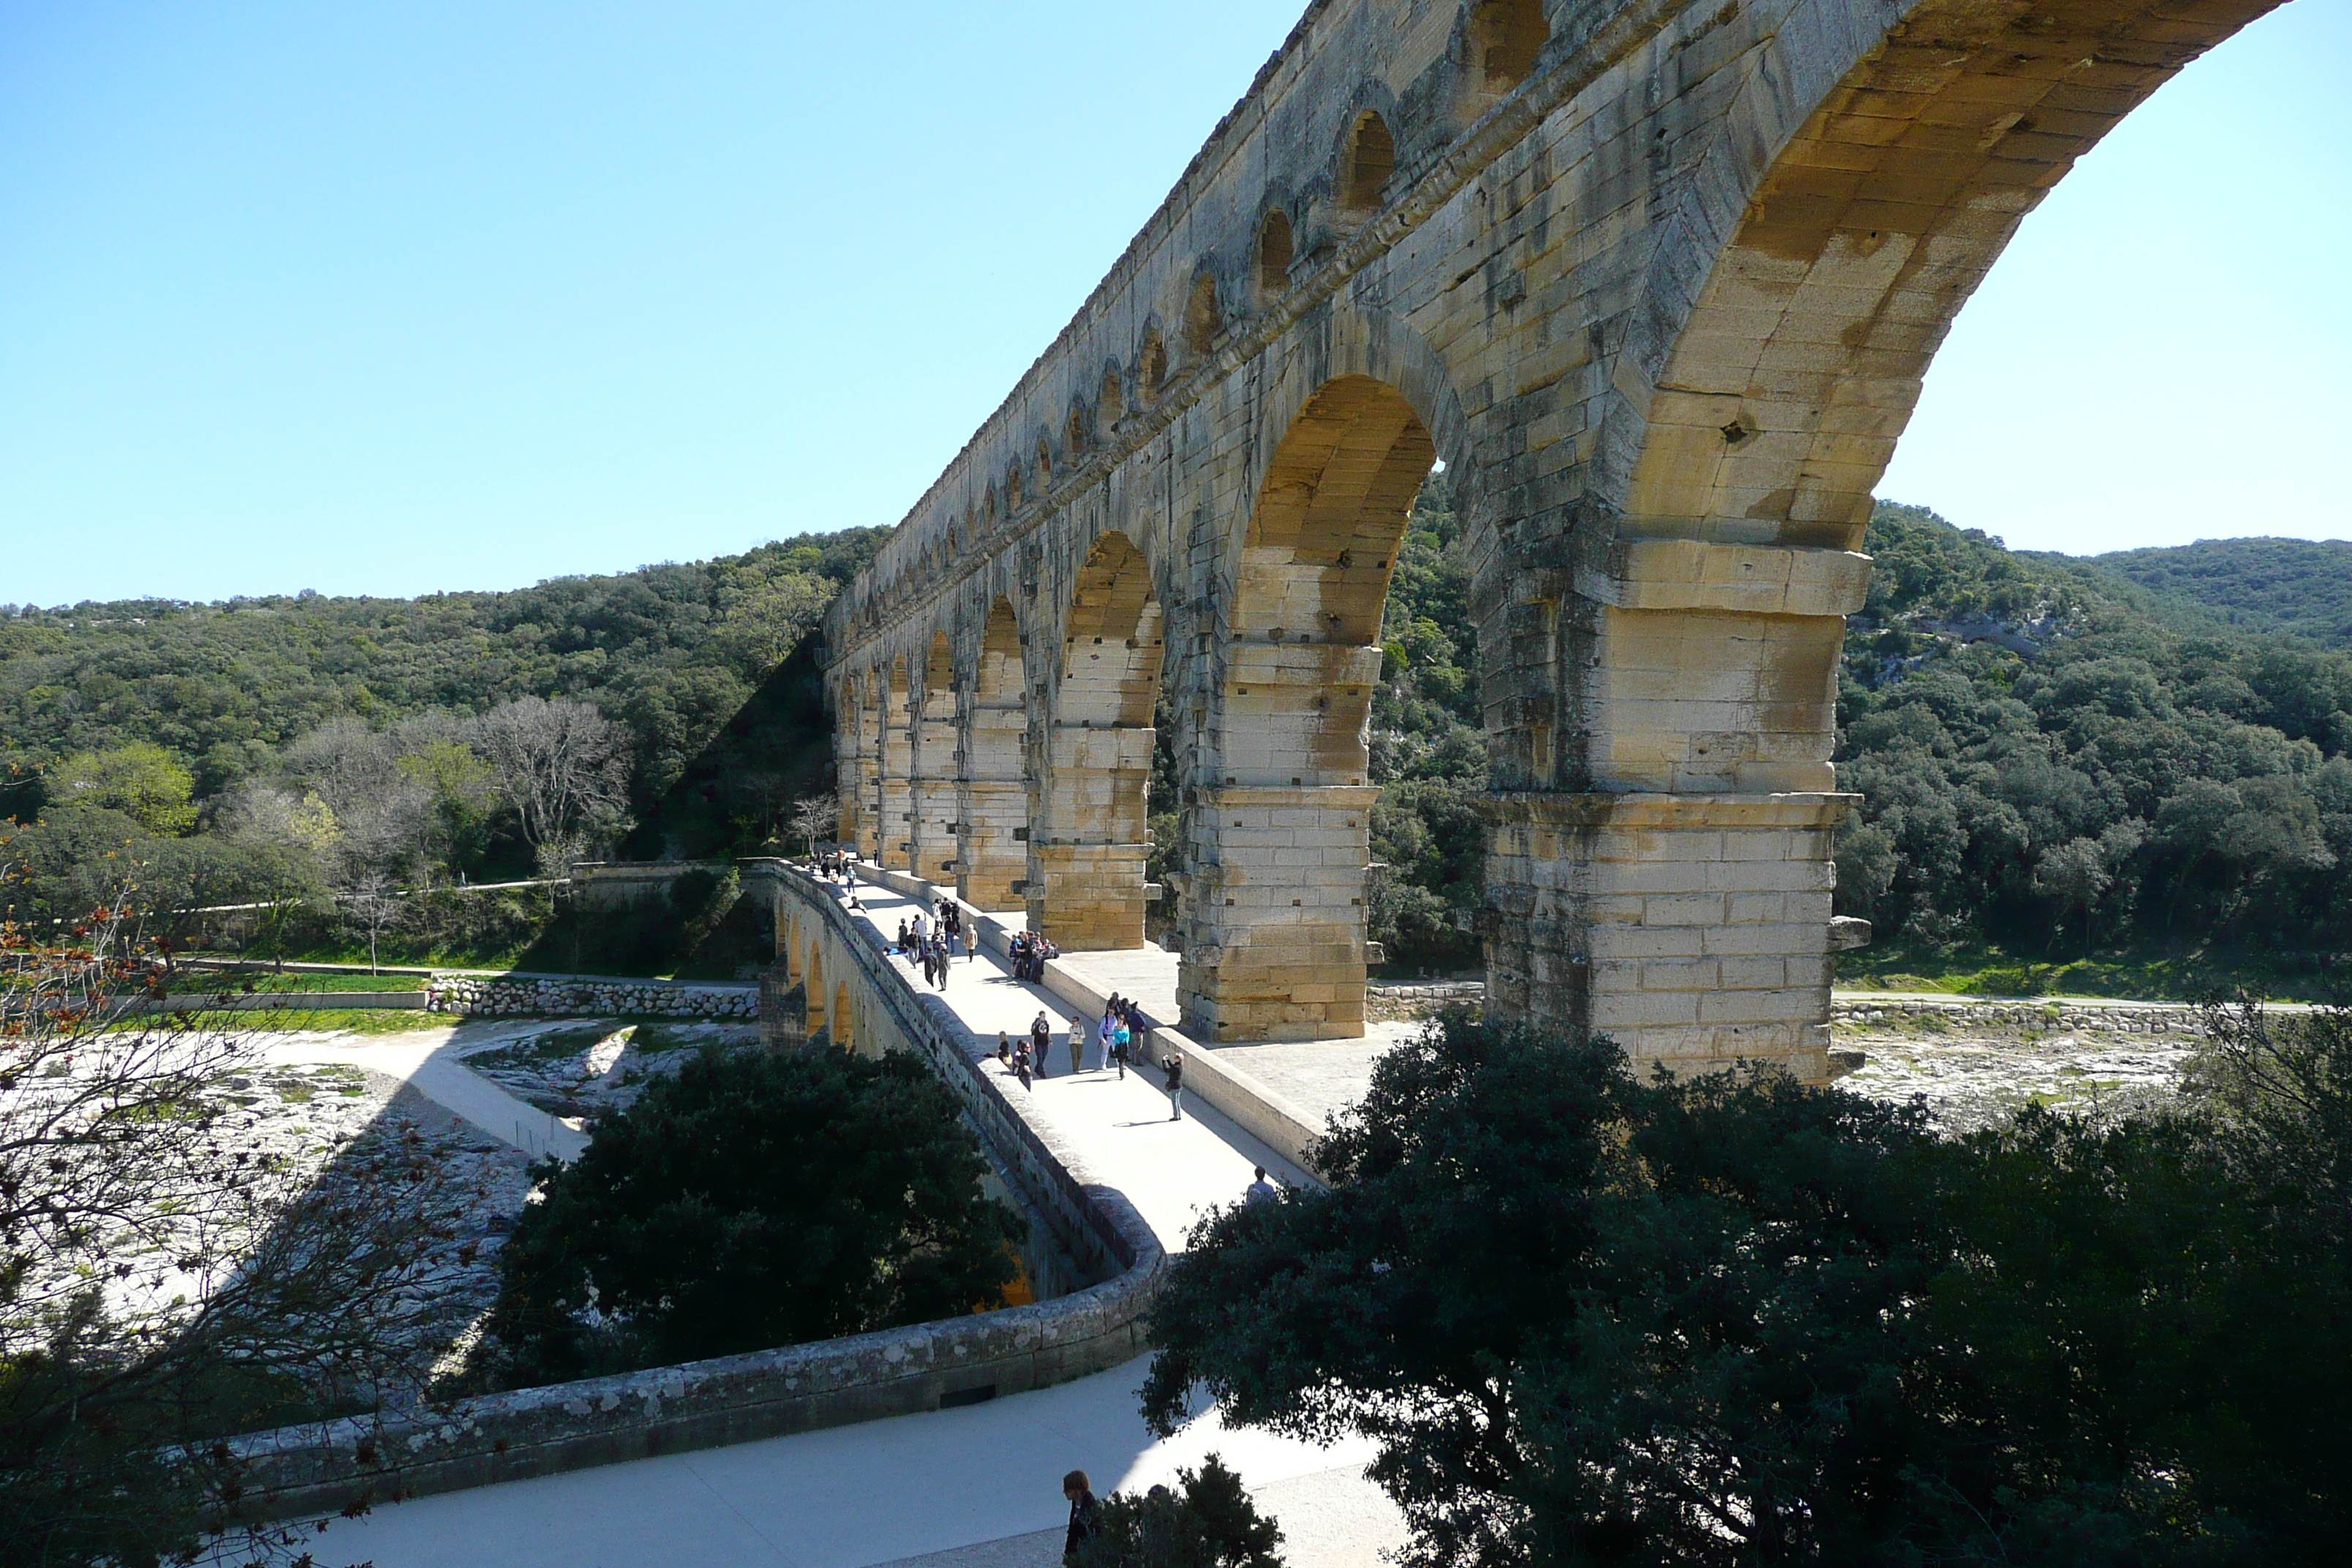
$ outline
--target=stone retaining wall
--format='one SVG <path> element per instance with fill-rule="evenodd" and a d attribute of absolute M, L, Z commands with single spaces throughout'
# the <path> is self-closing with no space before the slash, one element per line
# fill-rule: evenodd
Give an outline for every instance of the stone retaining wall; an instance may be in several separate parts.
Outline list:
<path fill-rule="evenodd" d="M 2201 1035 L 2203 1025 L 2198 1008 L 2184 1005 L 2105 1003 L 2093 1001 L 2040 1002 L 2030 1000 L 1984 1001 L 1898 997 L 1832 1000 L 1832 1024 L 1869 1026 L 1933 1019 L 1953 1026 L 2002 1031 L 2079 1031 L 2165 1035 Z"/>
<path fill-rule="evenodd" d="M 751 1022 L 758 1018 L 758 987 L 674 984 L 626 980 L 542 979 L 485 979 L 436 976 L 425 993 L 430 1010 L 470 1016 L 627 1016 Z"/>

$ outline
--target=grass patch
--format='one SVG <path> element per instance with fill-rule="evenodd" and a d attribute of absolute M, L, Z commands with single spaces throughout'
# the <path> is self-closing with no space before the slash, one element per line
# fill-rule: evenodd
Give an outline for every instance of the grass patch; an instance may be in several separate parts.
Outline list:
<path fill-rule="evenodd" d="M 411 974 L 320 974 L 283 973 L 272 971 L 226 972 L 199 969 L 181 983 L 181 989 L 190 994 L 251 994 L 376 993 L 422 991 L 427 987 L 428 976 Z"/>
<path fill-rule="evenodd" d="M 1988 945 L 1939 949 L 1895 941 L 1837 958 L 1836 983 L 1841 988 L 1982 998 L 2061 995 L 2189 1003 L 2213 994 L 2245 990 L 2266 1001 L 2325 1001 L 2352 984 L 2352 955 L 2276 953 L 2204 948 L 2176 952 L 2108 952 L 2053 963 Z"/>

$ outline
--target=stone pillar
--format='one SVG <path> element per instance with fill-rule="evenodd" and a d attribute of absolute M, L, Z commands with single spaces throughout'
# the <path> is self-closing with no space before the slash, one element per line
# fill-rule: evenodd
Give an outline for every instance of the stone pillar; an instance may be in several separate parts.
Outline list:
<path fill-rule="evenodd" d="M 1813 1082 L 1826 1079 L 1834 829 L 1854 797 L 1835 792 L 1834 692 L 1843 614 L 1858 607 L 1867 583 L 1868 558 L 1842 550 L 1634 537 L 1570 575 L 1534 570 L 1500 574 L 1484 638 L 1487 710 L 1507 719 L 1496 748 L 1484 917 L 1490 1018 L 1610 1036 L 1637 1065 L 1706 1071 L 1747 1059 L 1775 1061 Z"/>
<path fill-rule="evenodd" d="M 879 860 L 886 868 L 911 870 L 914 842 L 913 761 L 913 715 L 906 707 L 902 693 L 893 692 L 884 706 L 881 733 L 882 750 L 878 776 Z"/>
<path fill-rule="evenodd" d="M 960 786 L 955 720 L 955 694 L 951 686 L 928 689 L 915 725 L 915 760 L 909 794 L 910 868 L 918 875 L 934 883 L 952 880 L 956 874 Z"/>
<path fill-rule="evenodd" d="M 1180 996 L 1186 1029 L 1204 1042 L 1351 1038 L 1362 1035 L 1368 948 L 1364 928 L 1370 815 L 1380 791 L 1371 785 L 1242 786 L 1205 787 L 1197 793 L 1191 822 L 1188 938 L 1180 970 Z"/>
<path fill-rule="evenodd" d="M 1660 1062 L 1681 1072 L 1715 1069 L 1742 1059 L 1779 1061 L 1811 1082 L 1826 1079 L 1834 830 L 1852 797 L 1826 792 L 1763 795 L 1498 794 L 1486 798 L 1490 829 L 1486 927 L 1488 1016 L 1611 1037 L 1639 1066 Z"/>
<path fill-rule="evenodd" d="M 1155 732 L 1150 726 L 1088 726 L 1060 722 L 1048 730 L 1042 821 L 1031 826 L 1025 879 L 1030 924 L 1067 951 L 1131 950 L 1145 945 L 1146 801 Z"/>
<path fill-rule="evenodd" d="M 984 910 L 1006 910 L 1023 908 L 1028 867 L 1026 785 L 1019 780 L 973 779 L 963 781 L 958 809 L 958 892 L 964 900 Z"/>

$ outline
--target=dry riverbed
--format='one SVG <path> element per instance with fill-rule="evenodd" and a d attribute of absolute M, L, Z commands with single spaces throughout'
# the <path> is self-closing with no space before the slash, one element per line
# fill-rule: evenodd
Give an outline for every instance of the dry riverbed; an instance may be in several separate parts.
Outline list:
<path fill-rule="evenodd" d="M 1923 1100 L 1940 1130 L 1961 1132 L 1993 1124 L 2030 1103 L 2105 1120 L 2164 1103 L 2174 1093 L 2195 1041 L 2188 1036 L 1987 1027 L 1961 1017 L 1940 1028 L 1941 1020 L 1834 1025 L 1832 1052 L 1861 1052 L 1864 1065 L 1838 1079 L 1841 1088 L 1886 1102 Z"/>

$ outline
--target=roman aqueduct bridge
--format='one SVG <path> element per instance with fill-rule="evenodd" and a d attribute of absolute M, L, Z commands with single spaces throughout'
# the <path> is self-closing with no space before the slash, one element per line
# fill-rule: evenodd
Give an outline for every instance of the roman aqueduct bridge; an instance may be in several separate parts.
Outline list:
<path fill-rule="evenodd" d="M 1846 806 L 1831 763 L 1843 616 L 1864 602 L 1870 500 L 1948 325 L 2029 209 L 2123 113 L 2272 0 L 1318 0 L 1099 287 L 837 603 L 825 631 L 847 840 L 992 908 L 1019 908 L 1066 949 L 1142 944 L 1147 793 L 1157 710 L 1174 727 L 1181 810 L 1184 1024 L 1203 1041 L 1360 1034 L 1370 780 L 1366 739 L 1388 578 L 1410 503 L 1435 459 L 1447 465 L 1469 541 L 1492 784 L 1485 936 L 1491 1011 L 1608 1031 L 1638 1058 L 1689 1064 L 1774 1057 L 1818 1077 L 1827 1040 L 1832 829 Z"/>

